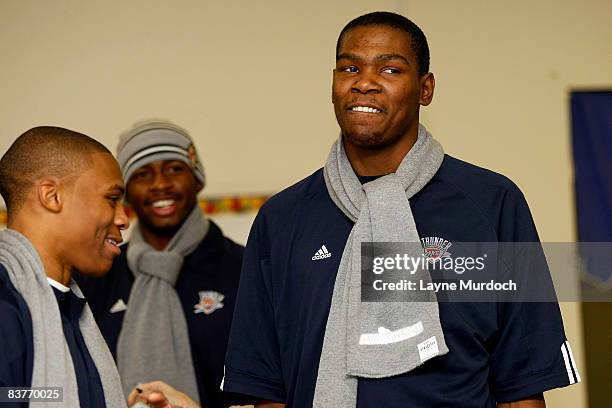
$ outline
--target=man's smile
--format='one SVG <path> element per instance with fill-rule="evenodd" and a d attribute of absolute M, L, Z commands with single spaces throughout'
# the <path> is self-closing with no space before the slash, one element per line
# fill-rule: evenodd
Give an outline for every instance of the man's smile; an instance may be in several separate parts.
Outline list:
<path fill-rule="evenodd" d="M 355 106 L 349 109 L 353 112 L 372 113 L 375 114 L 382 113 L 382 110 L 373 107 L 365 106 Z"/>
<path fill-rule="evenodd" d="M 386 113 L 385 109 L 378 103 L 374 101 L 369 98 L 357 98 L 348 105 L 347 110 L 350 112 L 354 112 L 375 114 Z"/>
<path fill-rule="evenodd" d="M 162 199 L 158 199 L 154 200 L 149 203 L 151 208 L 154 215 L 160 217 L 166 217 L 171 216 L 175 214 L 177 210 L 177 200 L 174 198 L 164 198 Z"/>
<path fill-rule="evenodd" d="M 121 249 L 119 248 L 119 244 L 123 241 L 121 237 L 119 235 L 119 237 L 112 235 L 110 235 L 105 238 L 104 243 L 105 247 L 115 256 L 117 256 L 121 254 Z"/>
<path fill-rule="evenodd" d="M 175 204 L 175 200 L 173 199 L 165 199 L 163 200 L 154 201 L 151 205 L 155 208 L 165 208 Z"/>

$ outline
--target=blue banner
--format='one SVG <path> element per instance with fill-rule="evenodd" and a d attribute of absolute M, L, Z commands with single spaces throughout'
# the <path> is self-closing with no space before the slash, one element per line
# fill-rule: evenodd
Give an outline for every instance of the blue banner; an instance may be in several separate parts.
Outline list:
<path fill-rule="evenodd" d="M 612 91 L 572 92 L 571 100 L 572 137 L 575 172 L 575 187 L 577 216 L 578 238 L 580 242 L 612 242 Z M 607 286 L 612 284 L 612 254 L 589 250 L 590 246 L 585 245 L 582 249 L 582 255 L 585 262 L 585 271 L 589 280 Z"/>

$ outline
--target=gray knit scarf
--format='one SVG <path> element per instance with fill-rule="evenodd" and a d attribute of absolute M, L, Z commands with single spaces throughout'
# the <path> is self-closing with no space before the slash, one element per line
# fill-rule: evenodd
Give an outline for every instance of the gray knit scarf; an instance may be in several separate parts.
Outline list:
<path fill-rule="evenodd" d="M 344 150 L 342 136 L 333 145 L 324 169 L 324 175 L 328 191 L 335 204 L 355 223 L 346 242 L 335 283 L 319 366 L 313 407 L 355 408 L 358 378 L 382 378 L 409 372 L 429 358 L 448 353 L 440 323 L 435 293 L 431 292 L 428 301 L 386 302 L 361 302 L 361 277 L 360 258 L 362 242 L 420 242 L 418 233 L 408 200 L 426 185 L 438 170 L 443 160 L 443 148 L 420 124 L 416 143 L 405 157 L 396 172 L 379 178 L 362 186 L 354 172 Z M 428 271 L 422 270 L 426 277 L 430 279 Z"/>
<path fill-rule="evenodd" d="M 126 394 L 140 382 L 162 380 L 185 393 L 199 403 L 199 396 L 193 363 L 187 325 L 182 306 L 174 287 L 183 263 L 184 257 L 193 252 L 205 237 L 209 229 L 209 222 L 205 217 L 197 204 L 163 251 L 158 251 L 145 242 L 138 226 L 133 230 L 127 251 L 127 263 L 135 278 L 129 297 L 128 305 L 124 318 L 117 345 L 117 362 Z"/>
<path fill-rule="evenodd" d="M 72 359 L 64 334 L 58 303 L 53 291 L 48 282 L 44 267 L 36 250 L 26 237 L 16 231 L 8 229 L 0 232 L 0 263 L 7 269 L 10 280 L 27 304 L 32 320 L 34 351 L 32 382 L 31 387 L 41 387 L 56 386 L 63 387 L 63 402 L 59 405 L 67 407 L 80 407 L 77 381 Z M 126 407 L 118 373 L 111 354 L 96 324 L 89 306 L 86 304 L 78 321 L 87 348 L 97 368 L 102 384 L 107 408 Z M 78 297 L 83 298 L 82 293 L 73 279 L 69 287 Z M 56 402 L 38 402 L 33 405 L 40 407 L 58 407 Z"/>

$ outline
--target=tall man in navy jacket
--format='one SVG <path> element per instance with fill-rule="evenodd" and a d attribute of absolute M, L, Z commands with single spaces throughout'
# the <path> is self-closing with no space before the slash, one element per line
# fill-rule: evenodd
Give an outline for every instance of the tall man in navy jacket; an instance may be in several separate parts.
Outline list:
<path fill-rule="evenodd" d="M 339 328 L 329 324 L 337 298 L 336 288 L 349 237 L 355 224 L 338 202 L 344 203 L 329 169 L 337 163 L 330 159 L 324 168 L 271 198 L 260 211 L 250 232 L 225 367 L 224 390 L 250 396 L 256 407 L 295 407 L 331 406 L 325 398 L 337 400 L 337 396 L 320 391 L 338 386 L 322 375 L 334 370 L 321 357 L 331 333 Z M 337 381 L 356 380 L 355 395 L 333 407 L 544 407 L 543 391 L 580 381 L 565 336 L 558 303 L 475 303 L 439 302 L 439 320 L 448 352 L 432 342 L 413 351 L 422 364 L 394 375 L 377 378 L 349 374 Z M 402 16 L 378 11 L 352 20 L 342 31 L 337 42 L 336 65 L 333 74 L 332 100 L 342 136 L 330 153 L 349 160 L 348 170 L 339 176 L 351 178 L 364 187 L 344 192 L 347 197 L 377 188 L 378 179 L 399 173 L 405 160 L 432 137 L 419 123 L 419 109 L 432 101 L 436 81 L 429 69 L 429 50 L 425 36 L 416 25 Z M 442 253 L 447 242 L 539 242 L 538 236 L 525 198 L 516 186 L 505 177 L 440 153 L 437 169 L 426 184 L 407 199 L 421 243 L 434 243 Z M 389 203 L 368 201 L 370 214 Z M 346 326 L 359 325 L 357 321 L 334 320 Z M 352 356 L 348 355 L 338 364 L 343 370 Z M 344 207 L 358 206 L 356 200 Z M 333 359 L 333 349 L 325 354 Z"/>

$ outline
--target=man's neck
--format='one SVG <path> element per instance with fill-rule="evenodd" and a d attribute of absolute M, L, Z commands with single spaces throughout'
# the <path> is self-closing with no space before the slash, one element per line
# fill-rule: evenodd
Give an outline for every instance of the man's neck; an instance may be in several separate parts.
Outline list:
<path fill-rule="evenodd" d="M 371 149 L 359 147 L 345 141 L 344 145 L 347 156 L 356 174 L 363 176 L 377 176 L 387 174 L 394 173 L 397 169 L 406 155 L 410 150 L 417 140 L 417 136 L 410 138 L 406 138 L 399 140 L 395 143 L 381 148 Z"/>
<path fill-rule="evenodd" d="M 65 286 L 69 286 L 72 275 L 72 268 L 61 263 L 54 251 L 54 247 L 52 242 L 48 242 L 50 235 L 45 233 L 38 228 L 33 228 L 27 223 L 22 222 L 18 219 L 8 223 L 7 227 L 20 233 L 28 239 L 40 257 L 43 267 L 47 276 L 55 281 L 60 283 Z"/>
<path fill-rule="evenodd" d="M 168 245 L 174 235 L 177 231 L 165 231 L 162 233 L 155 231 L 155 232 L 143 226 L 139 226 L 142 235 L 145 242 L 152 246 L 155 250 L 159 251 L 163 251 Z"/>
<path fill-rule="evenodd" d="M 58 262 L 56 258 L 47 253 L 45 253 L 44 248 L 39 249 L 34 243 L 34 245 L 41 259 L 43 266 L 48 277 L 65 286 L 70 286 L 71 279 L 72 275 L 72 268 L 62 264 Z"/>

